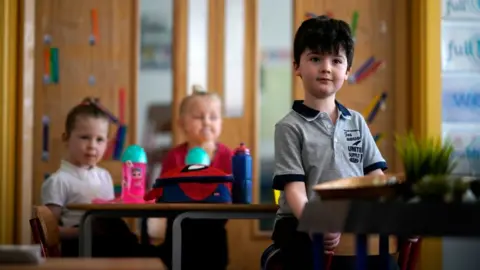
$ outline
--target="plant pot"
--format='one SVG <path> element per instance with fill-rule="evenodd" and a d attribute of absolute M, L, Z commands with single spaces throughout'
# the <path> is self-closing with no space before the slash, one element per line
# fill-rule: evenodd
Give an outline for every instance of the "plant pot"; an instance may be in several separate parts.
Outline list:
<path fill-rule="evenodd" d="M 470 189 L 477 199 L 480 199 L 480 179 L 476 179 L 478 180 L 471 181 L 470 184 Z"/>
<path fill-rule="evenodd" d="M 419 195 L 421 203 L 422 202 L 426 202 L 441 203 L 445 202 L 445 195 L 443 194 L 421 194 L 423 195 Z"/>
<path fill-rule="evenodd" d="M 415 197 L 416 196 L 413 190 L 413 183 L 409 182 L 406 182 L 399 186 L 397 190 L 398 192 L 398 197 L 401 197 L 404 201 L 408 201 Z"/>
<path fill-rule="evenodd" d="M 466 192 L 465 191 L 463 192 L 453 192 L 452 197 L 452 201 L 456 203 L 460 203 L 463 202 L 463 198 Z"/>

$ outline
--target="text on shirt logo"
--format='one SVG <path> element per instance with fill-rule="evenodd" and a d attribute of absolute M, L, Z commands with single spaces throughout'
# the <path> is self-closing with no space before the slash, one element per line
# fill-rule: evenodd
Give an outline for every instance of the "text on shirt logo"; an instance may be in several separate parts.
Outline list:
<path fill-rule="evenodd" d="M 360 131 L 361 130 L 344 130 L 344 134 L 347 142 L 347 146 L 349 161 L 353 163 L 360 163 L 362 160 L 363 156 L 362 135 Z"/>

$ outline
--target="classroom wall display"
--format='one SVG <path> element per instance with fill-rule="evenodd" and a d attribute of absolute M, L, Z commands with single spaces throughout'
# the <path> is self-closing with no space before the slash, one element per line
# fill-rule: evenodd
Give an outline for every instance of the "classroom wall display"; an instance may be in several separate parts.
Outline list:
<path fill-rule="evenodd" d="M 444 75 L 442 79 L 443 88 L 442 99 L 442 119 L 444 123 L 455 123 L 459 124 L 464 123 L 475 123 L 480 124 L 480 76 L 466 76 Z"/>
<path fill-rule="evenodd" d="M 442 72 L 480 72 L 480 22 L 472 22 L 469 21 L 465 22 L 444 22 L 442 28 Z"/>
<path fill-rule="evenodd" d="M 442 0 L 442 39 L 441 43 L 442 65 L 442 120 L 444 124 L 453 125 L 461 129 L 466 125 L 479 123 L 480 115 L 480 4 L 480 0 Z"/>
<path fill-rule="evenodd" d="M 453 173 L 465 175 L 480 175 L 480 131 L 476 125 L 464 125 L 460 127 L 457 125 L 444 125 L 444 138 L 452 143 L 455 149 L 453 155 L 457 162 L 457 167 Z"/>
<path fill-rule="evenodd" d="M 109 0 L 97 1 L 91 0 L 73 1 L 66 6 L 62 0 L 41 0 L 35 6 L 35 81 L 34 114 L 33 204 L 40 203 L 41 186 L 47 173 L 55 172 L 58 168 L 61 160 L 65 155 L 65 147 L 62 137 L 66 116 L 70 109 L 79 104 L 87 97 L 98 98 L 102 106 L 115 115 L 124 126 L 129 125 L 128 133 L 118 132 L 126 136 L 115 136 L 117 128 L 112 122 L 110 138 L 130 144 L 135 138 L 136 128 L 133 122 L 136 100 L 136 86 L 137 62 L 139 50 L 137 44 L 133 42 L 131 37 L 136 36 L 138 15 L 135 1 L 121 1 Z M 112 157 L 121 152 L 121 147 L 114 148 L 110 146 L 100 166 L 109 170 L 115 183 L 119 184 L 121 180 L 121 164 Z M 111 146 L 121 146 L 112 142 Z"/>
<path fill-rule="evenodd" d="M 442 18 L 447 19 L 480 19 L 480 0 L 443 0 L 442 3 Z"/>
<path fill-rule="evenodd" d="M 442 0 L 442 18 L 441 22 L 442 38 L 441 44 L 442 64 L 442 122 L 443 138 L 451 140 L 455 148 L 454 156 L 457 160 L 458 165 L 454 173 L 469 175 L 478 175 L 480 171 L 480 136 L 480 129 L 478 117 L 479 109 L 477 100 L 480 96 L 480 83 L 479 79 L 480 71 L 480 0 Z M 470 255 L 464 253 L 466 246 L 459 249 L 459 240 L 452 240 L 445 238 L 442 242 L 443 256 L 442 260 L 444 266 L 455 265 L 455 269 L 475 269 L 468 266 L 476 264 Z M 468 249 L 476 249 L 480 248 L 479 244 L 469 245 Z"/>

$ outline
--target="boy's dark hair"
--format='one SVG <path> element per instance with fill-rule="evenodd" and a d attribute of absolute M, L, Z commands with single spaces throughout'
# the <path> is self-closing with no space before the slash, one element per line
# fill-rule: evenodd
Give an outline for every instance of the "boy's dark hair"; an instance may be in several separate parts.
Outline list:
<path fill-rule="evenodd" d="M 97 106 L 94 103 L 99 101 L 89 98 L 85 98 L 81 104 L 77 105 L 69 111 L 66 118 L 65 127 L 65 135 L 68 139 L 75 127 L 76 122 L 79 117 L 89 117 L 102 119 L 109 120 L 109 118 L 107 114 Z"/>
<path fill-rule="evenodd" d="M 293 46 L 294 60 L 297 65 L 300 63 L 300 57 L 303 52 L 308 49 L 319 54 L 326 53 L 338 53 L 340 49 L 344 49 L 347 58 L 348 70 L 352 66 L 354 51 L 354 43 L 349 25 L 344 21 L 331 18 L 324 16 L 319 16 L 317 17 L 308 19 L 303 22 L 296 32 Z"/>

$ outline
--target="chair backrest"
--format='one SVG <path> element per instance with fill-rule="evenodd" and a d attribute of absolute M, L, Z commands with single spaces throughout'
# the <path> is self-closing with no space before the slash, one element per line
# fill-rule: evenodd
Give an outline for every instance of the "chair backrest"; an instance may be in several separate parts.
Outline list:
<path fill-rule="evenodd" d="M 56 257 L 60 256 L 60 235 L 59 230 L 58 221 L 48 207 L 44 206 L 34 206 L 33 213 L 33 217 L 30 221 L 31 228 L 34 241 L 42 246 L 43 252 L 45 257 Z"/>
<path fill-rule="evenodd" d="M 48 252 L 45 247 L 43 243 L 45 243 L 43 232 L 40 222 L 38 218 L 33 218 L 29 220 L 33 242 L 41 246 L 41 251 L 42 257 L 48 257 Z"/>
<path fill-rule="evenodd" d="M 274 190 L 274 196 L 275 204 L 279 205 L 278 204 L 278 203 L 280 195 L 280 191 L 278 190 Z"/>
<path fill-rule="evenodd" d="M 410 240 L 403 241 L 403 243 L 399 254 L 398 261 L 401 270 L 415 270 L 416 268 L 419 255 L 421 246 L 421 240 L 420 238 L 414 241 Z"/>

